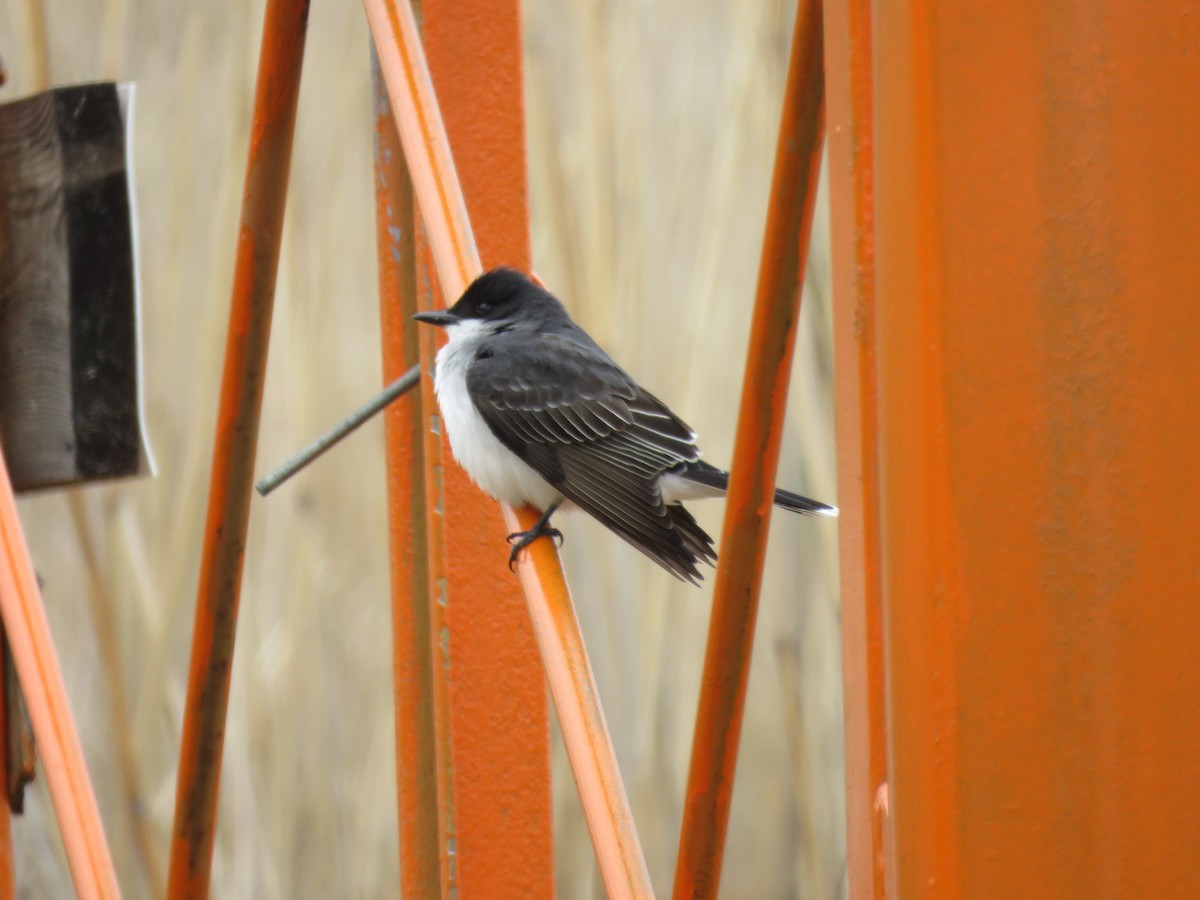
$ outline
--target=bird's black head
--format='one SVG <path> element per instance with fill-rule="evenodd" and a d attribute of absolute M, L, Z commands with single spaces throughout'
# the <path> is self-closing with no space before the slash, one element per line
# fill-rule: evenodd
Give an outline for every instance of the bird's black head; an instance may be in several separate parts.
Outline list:
<path fill-rule="evenodd" d="M 448 309 L 415 314 L 414 320 L 445 327 L 472 321 L 492 325 L 491 331 L 525 330 L 538 330 L 571 321 L 563 305 L 551 294 L 522 273 L 507 267 L 499 267 L 485 273 L 472 282 L 453 306 Z"/>

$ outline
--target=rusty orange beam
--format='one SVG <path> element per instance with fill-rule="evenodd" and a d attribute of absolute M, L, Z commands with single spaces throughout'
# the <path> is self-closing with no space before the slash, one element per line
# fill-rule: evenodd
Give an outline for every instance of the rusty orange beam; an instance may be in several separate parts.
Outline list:
<path fill-rule="evenodd" d="M 0 613 L 27 706 L 75 889 L 80 898 L 116 898 L 120 896 L 116 877 L 41 598 L 36 575 L 23 534 L 7 468 L 0 451 Z M 7 820 L 8 799 L 6 795 L 3 801 Z"/>
<path fill-rule="evenodd" d="M 460 878 L 465 895 L 553 897 L 555 893 L 549 725 L 545 678 L 519 580 L 507 571 L 501 509 L 478 491 L 451 458 L 446 445 L 442 459 L 449 627 L 451 654 L 450 680 Z M 454 163 L 484 268 L 506 263 L 528 271 L 530 264 L 529 220 L 526 178 L 523 65 L 520 0 L 422 0 L 422 41 L 445 129 L 454 150 Z M 545 578 L 562 577 L 559 565 L 544 573 Z M 428 225 L 432 213 L 423 207 L 422 221 Z"/>
<path fill-rule="evenodd" d="M 1195 5 L 1114 0 L 1101 4 L 963 4 L 946 0 L 884 0 L 876 3 L 876 205 L 882 578 L 886 620 L 891 816 L 896 896 L 1200 897 L 1200 780 L 1190 776 L 1200 755 L 1200 721 L 1190 689 L 1200 657 L 1200 575 L 1195 544 L 1200 528 L 1200 418 L 1193 413 L 1199 391 L 1200 257 L 1200 21 Z"/>
<path fill-rule="evenodd" d="M 887 758 L 883 628 L 880 570 L 878 436 L 875 307 L 872 0 L 848 0 L 830 5 L 825 17 L 825 34 L 829 191 L 831 208 L 834 352 L 838 465 L 839 530 L 847 825 L 847 866 L 851 900 L 877 900 L 887 895 L 885 856 Z"/>
<path fill-rule="evenodd" d="M 224 733 L 236 629 L 237 614 L 274 293 L 309 6 L 308 0 L 267 0 L 237 247 L 237 255 L 214 449 L 179 766 L 168 888 L 170 898 L 203 898 L 208 894 Z"/>
<path fill-rule="evenodd" d="M 536 541 L 523 553 L 518 567 L 553 700 L 608 898 L 653 898 L 653 890 L 615 758 L 583 640 L 565 579 L 540 577 L 539 572 L 561 573 L 552 541 Z M 529 509 L 515 511 L 505 506 L 505 520 L 510 531 L 528 530 L 535 525 L 539 514 Z"/>
<path fill-rule="evenodd" d="M 389 549 L 391 572 L 396 749 L 401 887 L 408 898 L 433 898 L 441 896 L 436 747 L 434 732 L 434 678 L 431 647 L 430 600 L 422 439 L 424 418 L 421 397 L 409 394 L 385 410 L 388 487 Z M 418 361 L 418 330 L 411 327 L 411 315 L 417 311 L 415 219 L 412 186 L 376 56 L 372 48 L 372 75 L 377 238 L 384 384 L 390 384 Z"/>
<path fill-rule="evenodd" d="M 449 583 L 445 526 L 445 474 L 447 453 L 432 378 L 424 376 L 419 385 L 423 465 L 422 479 L 425 539 L 427 599 L 429 629 L 427 640 L 431 649 L 432 685 L 432 717 L 437 808 L 438 867 L 442 897 L 452 898 L 461 892 L 459 861 L 459 830 L 457 822 L 456 775 L 450 692 L 451 656 L 449 609 Z M 418 309 L 425 310 L 440 305 L 430 266 L 430 249 L 416 215 L 416 297 Z M 438 347 L 437 335 L 419 329 L 417 337 L 420 363 L 424 372 L 432 372 Z"/>
<path fill-rule="evenodd" d="M 536 644 L 518 585 L 503 566 L 504 529 L 498 508 L 479 493 L 449 457 L 429 379 L 424 380 L 426 490 L 434 665 L 434 714 L 441 827 L 443 892 L 553 897 L 553 834 L 545 683 Z M 483 270 L 463 195 L 469 196 L 489 260 L 528 268 L 529 254 L 525 184 L 519 10 L 513 0 L 477 0 L 469 4 L 422 3 L 424 45 L 408 3 L 369 1 L 365 3 L 437 276 L 427 272 L 418 277 L 418 304 L 431 305 L 456 296 Z M 444 60 L 437 73 L 452 130 L 443 122 L 425 49 Z M 438 335 L 421 334 L 422 367 L 431 372 Z M 448 129 L 456 133 L 457 171 L 449 153 Z M 489 103 L 479 103 L 479 93 L 485 83 Z"/>
<path fill-rule="evenodd" d="M 800 0 L 797 10 L 737 430 L 731 474 L 684 809 L 673 896 L 677 898 L 715 897 L 718 891 L 758 603 L 797 321 L 820 167 L 824 121 L 822 0 Z"/>

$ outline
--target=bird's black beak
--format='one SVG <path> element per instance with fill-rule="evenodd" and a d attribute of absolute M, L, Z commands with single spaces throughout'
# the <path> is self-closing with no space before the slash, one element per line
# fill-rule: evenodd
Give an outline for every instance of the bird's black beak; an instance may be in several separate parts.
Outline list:
<path fill-rule="evenodd" d="M 457 324 L 460 320 L 458 316 L 448 310 L 432 310 L 414 314 L 412 318 L 416 321 L 441 327 Z"/>

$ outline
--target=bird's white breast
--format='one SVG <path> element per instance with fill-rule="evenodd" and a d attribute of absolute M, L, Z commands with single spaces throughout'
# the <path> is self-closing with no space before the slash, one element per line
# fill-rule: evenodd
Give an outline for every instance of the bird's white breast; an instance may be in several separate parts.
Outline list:
<path fill-rule="evenodd" d="M 561 498 L 560 494 L 528 465 L 498 440 L 474 405 L 466 387 L 466 373 L 485 335 L 479 328 L 479 323 L 470 321 L 449 327 L 449 342 L 437 353 L 435 383 L 439 407 L 454 457 L 475 483 L 494 498 L 516 506 L 529 504 L 543 510 Z"/>

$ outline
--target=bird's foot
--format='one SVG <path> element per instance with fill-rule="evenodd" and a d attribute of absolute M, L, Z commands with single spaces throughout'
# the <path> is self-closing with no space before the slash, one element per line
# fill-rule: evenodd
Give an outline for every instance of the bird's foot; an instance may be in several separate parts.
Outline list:
<path fill-rule="evenodd" d="M 540 521 L 535 527 L 527 531 L 520 531 L 509 534 L 507 539 L 511 546 L 509 561 L 510 571 L 515 571 L 515 566 L 519 552 L 540 537 L 550 537 L 556 540 L 560 548 L 563 542 L 563 536 L 560 530 L 549 526 L 546 522 Z"/>

